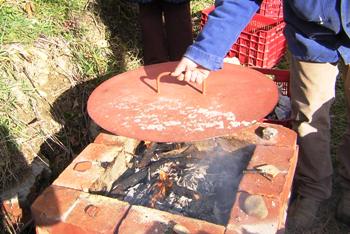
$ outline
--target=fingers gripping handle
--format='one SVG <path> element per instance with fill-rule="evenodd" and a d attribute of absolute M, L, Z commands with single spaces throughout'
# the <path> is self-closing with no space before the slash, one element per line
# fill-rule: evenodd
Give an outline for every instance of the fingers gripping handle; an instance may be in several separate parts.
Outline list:
<path fill-rule="evenodd" d="M 170 72 L 164 72 L 160 73 L 157 77 L 156 82 L 156 88 L 158 95 L 160 92 L 160 79 L 163 77 L 168 76 L 172 73 Z M 206 82 L 204 79 L 202 83 L 202 88 L 201 92 L 204 96 L 206 93 Z"/>

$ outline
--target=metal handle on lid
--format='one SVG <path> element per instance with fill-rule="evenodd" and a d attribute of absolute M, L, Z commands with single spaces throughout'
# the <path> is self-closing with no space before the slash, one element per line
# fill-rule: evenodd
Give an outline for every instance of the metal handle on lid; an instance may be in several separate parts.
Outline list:
<path fill-rule="evenodd" d="M 160 79 L 165 76 L 168 76 L 172 73 L 170 72 L 163 72 L 161 73 L 157 76 L 156 83 L 157 92 L 159 95 L 160 91 Z M 204 96 L 206 93 L 206 82 L 204 79 L 202 83 L 202 88 L 201 92 Z"/>

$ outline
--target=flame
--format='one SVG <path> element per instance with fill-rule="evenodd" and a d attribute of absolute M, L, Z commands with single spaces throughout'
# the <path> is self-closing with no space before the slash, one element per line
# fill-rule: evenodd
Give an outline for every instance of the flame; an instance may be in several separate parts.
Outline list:
<path fill-rule="evenodd" d="M 171 180 L 169 175 L 165 172 L 161 170 L 159 172 L 159 180 L 152 186 L 152 190 L 156 191 L 152 197 L 150 202 L 150 206 L 153 208 L 154 207 L 156 202 L 166 197 L 169 191 L 173 185 L 173 181 Z"/>

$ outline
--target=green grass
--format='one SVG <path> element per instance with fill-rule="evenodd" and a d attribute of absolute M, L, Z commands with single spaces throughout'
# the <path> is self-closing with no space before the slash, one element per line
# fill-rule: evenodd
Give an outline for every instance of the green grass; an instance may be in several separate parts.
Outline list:
<path fill-rule="evenodd" d="M 32 85 L 20 70 L 22 65 L 19 61 L 23 59 L 18 51 L 8 49 L 12 43 L 25 44 L 30 48 L 40 37 L 49 41 L 50 37 L 65 40 L 65 44 L 70 52 L 72 61 L 78 72 L 73 78 L 75 83 L 79 83 L 96 78 L 103 77 L 137 67 L 140 63 L 137 41 L 138 36 L 135 32 L 135 27 L 125 27 L 128 33 L 123 35 L 128 41 L 120 40 L 121 35 L 110 35 L 105 27 L 100 28 L 102 36 L 106 32 L 106 41 L 114 42 L 115 51 L 121 51 L 121 57 L 115 57 L 108 43 L 104 46 L 100 46 L 89 39 L 90 34 L 100 34 L 91 30 L 91 27 L 96 28 L 102 26 L 98 16 L 87 10 L 88 4 L 95 1 L 79 0 L 32 0 L 35 7 L 32 17 L 24 11 L 24 3 L 29 1 L 0 0 L 0 124 L 5 125 L 13 139 L 29 139 L 33 136 L 26 135 L 27 122 L 17 115 L 22 109 L 32 113 L 36 106 L 36 99 L 40 98 Z M 129 5 L 123 5 L 117 1 L 113 1 L 119 11 L 114 17 L 118 26 L 130 25 L 130 17 L 135 17 L 135 11 Z M 13 91 L 18 91 L 26 97 L 28 102 L 26 108 L 18 99 L 18 95 Z M 21 73 L 21 77 L 16 77 Z"/>
<path fill-rule="evenodd" d="M 200 30 L 201 12 L 204 9 L 215 4 L 213 0 L 202 0 L 200 1 L 191 1 L 191 12 L 193 23 L 193 29 L 195 37 L 197 34 L 198 36 L 198 34 Z"/>
<path fill-rule="evenodd" d="M 191 1 L 191 7 L 192 15 L 195 14 L 199 13 L 199 12 L 208 7 L 212 5 L 214 5 L 214 0 L 202 0 L 200 1 Z"/>
<path fill-rule="evenodd" d="M 11 131 L 11 133 L 17 136 L 23 135 L 25 127 L 16 117 L 17 110 L 21 109 L 16 97 L 15 93 L 12 91 L 16 88 L 26 91 L 30 92 L 26 83 L 22 81 L 18 82 L 15 78 L 11 72 L 12 69 L 11 62 L 8 56 L 4 53 L 0 53 L 0 124 L 8 127 Z"/>
<path fill-rule="evenodd" d="M 70 12 L 77 10 L 82 10 L 86 1 L 82 0 L 68 1 L 70 0 L 62 0 L 58 1 L 52 0 L 36 0 L 32 1 L 35 8 L 33 16 L 29 16 L 24 9 L 24 3 L 21 3 L 6 1 L 0 5 L 0 44 L 4 44 L 17 42 L 24 43 L 31 43 L 35 40 L 42 34 L 48 36 L 56 35 L 64 32 L 65 28 L 62 26 L 69 17 Z"/>
<path fill-rule="evenodd" d="M 4 67 L 10 64 L 8 57 L 4 56 L 4 53 L 0 53 L 0 150 L 1 161 L 0 164 L 0 191 L 2 191 L 16 182 L 21 178 L 23 170 L 26 164 L 25 160 L 21 155 L 21 144 L 15 139 L 33 137 L 26 135 L 26 124 L 17 115 L 18 111 L 21 107 L 12 91 L 15 88 L 28 91 L 27 84 L 14 80 L 10 73 L 5 75 L 7 75 L 6 79 L 1 75 Z"/>

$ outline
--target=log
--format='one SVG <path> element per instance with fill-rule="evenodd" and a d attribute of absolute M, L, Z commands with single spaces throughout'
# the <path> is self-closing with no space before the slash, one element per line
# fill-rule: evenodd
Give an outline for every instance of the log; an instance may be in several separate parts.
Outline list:
<path fill-rule="evenodd" d="M 185 143 L 158 143 L 156 148 L 155 151 L 157 153 L 165 153 L 165 152 L 177 150 L 182 148 L 186 147 Z"/>
<path fill-rule="evenodd" d="M 149 145 L 146 149 L 142 157 L 141 161 L 137 164 L 137 168 L 144 168 L 150 164 L 152 157 L 153 159 L 155 148 L 156 150 L 157 144 L 158 143 L 153 142 L 149 144 Z"/>
<path fill-rule="evenodd" d="M 159 159 L 173 158 L 177 158 L 189 156 L 192 153 L 197 152 L 197 149 L 192 145 L 188 145 L 181 148 L 170 151 L 165 152 L 157 155 Z"/>
<path fill-rule="evenodd" d="M 148 171 L 147 169 L 143 169 L 120 181 L 118 181 L 118 180 L 113 183 L 112 188 L 110 191 L 110 194 L 115 194 L 120 195 L 124 193 L 126 189 L 127 189 L 134 186 L 147 177 Z"/>

